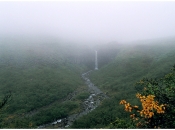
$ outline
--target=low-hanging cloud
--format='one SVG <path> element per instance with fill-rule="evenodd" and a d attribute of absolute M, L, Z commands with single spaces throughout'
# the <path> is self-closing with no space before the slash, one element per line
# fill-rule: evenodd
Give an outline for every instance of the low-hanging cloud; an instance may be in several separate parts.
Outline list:
<path fill-rule="evenodd" d="M 74 41 L 78 41 L 90 43 L 91 42 L 111 42 L 109 41 L 128 42 L 137 40 L 148 39 L 166 37 L 170 37 L 175 36 L 175 16 L 174 18 L 175 10 L 175 2 L 121 2 L 116 1 L 110 2 L 94 2 L 90 1 L 82 2 L 70 2 L 56 1 L 52 2 L 46 1 L 48 2 L 0 2 L 0 34 L 3 35 L 47 35 Z"/>

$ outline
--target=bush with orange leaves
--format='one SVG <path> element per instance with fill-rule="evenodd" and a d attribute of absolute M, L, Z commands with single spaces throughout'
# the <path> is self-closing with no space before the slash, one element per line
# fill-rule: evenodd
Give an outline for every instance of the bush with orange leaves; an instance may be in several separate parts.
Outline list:
<path fill-rule="evenodd" d="M 174 65 L 171 73 L 170 73 L 159 79 L 143 79 L 136 83 L 136 89 L 140 92 L 136 94 L 136 97 L 140 100 L 141 104 L 141 107 L 137 106 L 133 106 L 129 103 L 124 100 L 122 100 L 119 102 L 125 106 L 125 111 L 129 112 L 131 113 L 130 117 L 131 117 L 134 123 L 137 128 L 175 128 L 175 65 Z"/>
<path fill-rule="evenodd" d="M 157 101 L 154 101 L 154 97 L 155 97 L 154 95 L 142 96 L 142 95 L 138 93 L 137 95 L 136 93 L 136 97 L 140 99 L 142 105 L 142 109 L 139 109 L 139 106 L 132 106 L 129 102 L 128 104 L 125 100 L 121 100 L 120 103 L 121 104 L 125 106 L 125 111 L 130 112 L 132 112 L 132 110 L 137 110 L 134 112 L 140 113 L 138 114 L 131 114 L 130 117 L 136 122 L 137 122 L 136 125 L 137 127 L 140 126 L 150 123 L 148 122 L 152 120 L 150 120 L 157 111 L 157 114 L 161 114 L 165 113 L 165 105 L 163 104 L 159 105 Z M 140 119 L 143 118 L 147 119 L 146 120 L 143 124 L 143 120 L 141 124 L 140 120 L 139 123 L 138 121 Z"/>

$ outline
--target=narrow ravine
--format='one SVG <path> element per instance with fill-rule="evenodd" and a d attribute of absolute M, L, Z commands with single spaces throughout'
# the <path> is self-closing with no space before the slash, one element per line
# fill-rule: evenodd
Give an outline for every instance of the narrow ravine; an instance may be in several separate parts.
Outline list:
<path fill-rule="evenodd" d="M 100 102 L 106 98 L 107 98 L 109 97 L 105 94 L 97 87 L 90 81 L 89 77 L 88 77 L 90 72 L 92 72 L 92 70 L 82 74 L 82 78 L 84 79 L 85 83 L 88 87 L 88 90 L 90 94 L 90 96 L 83 102 L 82 103 L 83 110 L 80 112 L 76 114 L 71 115 L 66 118 L 62 119 L 58 119 L 57 121 L 51 122 L 51 123 L 39 126 L 37 127 L 40 128 L 46 128 L 46 127 L 51 125 L 54 126 L 54 125 L 58 127 L 59 128 L 66 128 L 72 125 L 73 122 L 80 117 L 87 114 L 93 110 L 98 106 L 99 106 Z"/>

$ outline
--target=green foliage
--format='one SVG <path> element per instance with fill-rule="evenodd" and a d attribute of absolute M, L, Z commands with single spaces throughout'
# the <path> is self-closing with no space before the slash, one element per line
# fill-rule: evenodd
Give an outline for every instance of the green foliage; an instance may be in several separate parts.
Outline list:
<path fill-rule="evenodd" d="M 86 92 L 80 93 L 70 101 L 65 101 L 69 94 L 83 86 L 83 82 L 80 76 L 81 73 L 87 70 L 94 68 L 94 50 L 89 48 L 88 46 L 76 44 L 73 45 L 69 44 L 57 43 L 57 41 L 47 41 L 41 44 L 34 44 L 37 42 L 25 41 L 5 41 L 1 40 L 0 49 L 0 98 L 2 99 L 3 94 L 11 90 L 13 98 L 9 105 L 0 117 L 1 124 L 1 128 L 34 128 L 45 123 L 49 123 L 59 118 L 63 118 L 73 113 L 78 111 L 80 107 L 79 103 L 85 99 L 89 94 Z M 154 78 L 158 78 L 169 72 L 168 68 L 170 68 L 174 63 L 175 52 L 174 41 L 159 41 L 159 44 L 155 44 L 121 45 L 117 44 L 117 46 L 110 44 L 104 46 L 98 47 L 99 70 L 94 72 L 90 75 L 91 81 L 111 98 L 101 103 L 101 105 L 91 112 L 74 122 L 71 128 L 135 128 L 128 118 L 129 114 L 124 112 L 122 106 L 118 105 L 121 99 L 125 99 L 133 104 L 137 104 L 139 100 L 133 99 L 134 98 L 136 91 L 133 85 L 135 82 L 145 77 Z M 174 75 L 169 74 L 165 79 L 161 81 L 163 88 L 167 85 L 170 85 L 164 90 L 152 86 L 156 86 L 155 82 L 161 82 L 154 79 L 153 81 L 149 80 L 150 84 L 146 84 L 150 87 L 148 94 L 153 93 L 160 96 L 155 97 L 162 102 L 168 102 L 172 103 L 174 98 L 173 90 L 171 87 L 175 84 L 170 80 Z M 174 120 L 173 113 L 174 115 L 173 106 L 166 108 L 171 113 L 163 115 L 170 121 L 165 124 L 167 126 L 174 125 L 170 119 Z M 144 87 L 140 86 L 136 88 L 140 90 Z M 161 98 L 163 96 L 166 98 Z"/>
<path fill-rule="evenodd" d="M 50 122 L 55 121 L 55 119 L 63 118 L 67 116 L 68 114 L 69 113 L 65 110 L 63 109 L 65 108 L 53 108 L 53 106 L 51 110 L 51 108 L 46 110 L 42 110 L 34 116 L 31 118 L 35 125 L 38 126 L 43 124 L 52 123 Z"/>
<path fill-rule="evenodd" d="M 11 101 L 11 92 L 10 92 L 4 96 L 1 102 L 1 99 L 0 101 L 0 111 L 9 101 L 10 99 Z"/>
<path fill-rule="evenodd" d="M 154 128 L 156 125 L 156 127 L 165 128 L 174 128 L 175 126 L 175 116 L 174 118 L 175 112 L 175 75 L 175 65 L 171 73 L 167 74 L 162 78 L 158 79 L 144 79 L 137 83 L 138 86 L 135 87 L 141 88 L 145 87 L 145 90 L 141 91 L 140 91 L 142 95 L 150 95 L 150 94 L 155 96 L 155 100 L 156 100 L 161 104 L 165 104 L 165 113 L 161 115 L 159 114 L 154 114 L 154 115 L 150 120 L 150 121 L 148 125 L 145 126 L 148 128 Z"/>
<path fill-rule="evenodd" d="M 116 96 L 116 97 L 104 100 L 104 102 L 94 110 L 88 114 L 82 117 L 81 117 L 75 121 L 71 127 L 72 128 L 100 128 L 104 128 L 110 124 L 110 123 L 116 119 L 116 117 L 127 117 L 127 113 L 123 112 L 122 107 L 118 107 L 118 103 L 120 100 L 120 96 Z"/>
<path fill-rule="evenodd" d="M 5 81 L 9 80 L 11 84 L 10 85 L 7 81 L 3 83 L 3 80 L 1 80 L 2 88 L 1 86 L 2 91 L 1 92 L 3 93 L 7 91 L 7 90 L 11 90 L 14 98 L 12 103 L 11 104 L 11 110 L 9 107 L 9 112 L 13 112 L 17 110 L 18 109 L 22 110 L 21 109 L 25 108 L 27 110 L 25 111 L 30 111 L 39 107 L 41 107 L 49 104 L 57 100 L 59 100 L 67 96 L 67 94 L 71 92 L 76 89 L 76 87 L 82 83 L 79 78 L 79 76 L 68 70 L 59 68 L 54 69 L 52 68 L 48 69 L 47 67 L 43 67 L 40 69 L 25 70 L 15 69 L 11 69 L 10 73 L 12 73 L 10 77 L 6 77 L 6 73 L 7 72 L 1 73 L 2 78 L 3 76 Z M 6 67 L 2 69 L 6 70 Z M 73 82 L 68 82 L 71 81 Z M 55 96 L 58 95 L 60 96 Z"/>
<path fill-rule="evenodd" d="M 10 92 L 6 94 L 0 102 L 0 127 L 1 129 L 3 125 L 2 122 L 3 124 L 2 120 L 4 109 L 3 109 L 5 105 L 9 104 L 8 103 L 11 99 L 11 92 Z"/>
<path fill-rule="evenodd" d="M 79 87 L 81 86 L 83 82 L 80 78 L 79 74 L 77 74 L 73 71 L 71 71 L 67 68 L 63 68 L 58 66 L 57 68 L 43 67 L 36 66 L 35 68 L 31 68 L 21 69 L 17 67 L 15 68 L 3 67 L 0 72 L 1 78 L 0 82 L 1 84 L 1 94 L 5 93 L 10 90 L 11 90 L 13 98 L 8 107 L 7 107 L 5 112 L 6 116 L 16 114 L 29 113 L 35 110 L 39 110 L 43 107 L 51 105 L 56 102 L 60 104 L 62 99 L 66 98 L 68 94 L 74 91 Z M 35 115 L 32 118 L 33 121 L 36 121 L 35 125 L 42 124 L 48 122 L 50 122 L 56 118 L 63 117 L 67 116 L 69 114 L 69 110 L 74 110 L 74 108 L 78 107 L 80 107 L 75 104 L 66 105 L 65 103 L 65 107 L 60 110 L 60 106 L 55 108 L 51 108 L 47 110 L 53 112 L 49 114 L 47 112 L 43 112 L 43 113 L 39 115 Z M 22 126 L 17 127 L 17 125 L 13 124 L 11 124 L 16 122 L 14 121 L 8 126 L 15 126 L 10 128 L 22 128 Z M 21 118 L 20 115 L 19 118 Z M 36 118 L 39 117 L 41 118 Z"/>
<path fill-rule="evenodd" d="M 68 60 L 68 55 L 63 48 L 59 48 L 59 44 L 40 44 L 13 43 L 17 46 L 14 46 L 12 41 L 12 43 L 2 44 L 1 42 L 0 55 L 0 99 L 4 98 L 1 95 L 10 91 L 13 97 L 11 101 L 1 115 L 0 119 L 2 123 L 2 128 L 30 128 L 29 122 L 33 122 L 32 128 L 38 126 L 36 125 L 47 123 L 53 121 L 57 118 L 65 117 L 80 107 L 76 102 L 68 102 L 62 103 L 66 99 L 69 94 L 73 92 L 77 89 L 83 86 L 83 81 L 79 75 L 87 68 L 77 63 L 73 63 L 72 61 Z M 15 118 L 9 118 L 9 120 L 5 119 L 11 116 Z M 2 106 L 6 101 L 7 100 L 2 101 Z M 21 120 L 21 125 L 18 124 Z M 23 116 L 17 116 L 19 115 L 25 115 Z M 23 117 L 27 116 L 27 118 Z"/>
<path fill-rule="evenodd" d="M 84 92 L 79 94 L 75 97 L 79 100 L 82 100 L 83 102 L 83 100 L 88 98 L 89 97 L 89 93 L 88 92 Z"/>
<path fill-rule="evenodd" d="M 125 99 L 132 104 L 139 104 L 138 99 L 134 98 L 137 91 L 133 85 L 138 81 L 146 77 L 153 78 L 159 78 L 169 72 L 174 63 L 175 52 L 174 45 L 172 41 L 165 42 L 160 44 L 149 44 L 145 43 L 144 45 L 140 44 L 141 45 L 129 45 L 125 48 L 123 47 L 117 55 L 115 59 L 111 62 L 102 67 L 97 71 L 92 72 L 90 76 L 91 81 L 110 97 L 110 99 L 107 104 L 104 102 L 97 108 L 92 112 L 76 121 L 71 128 L 104 128 L 116 120 L 116 116 L 120 120 L 124 122 L 129 122 L 130 120 L 129 114 L 123 111 L 123 107 L 119 105 L 120 100 Z M 112 115 L 111 121 L 107 121 L 108 125 L 103 124 L 105 119 L 101 114 L 95 114 L 99 111 L 105 111 L 108 110 L 108 112 L 103 114 L 109 115 L 108 114 Z M 127 126 L 122 126 L 115 122 L 116 128 L 126 128 Z M 136 126 L 133 124 L 129 124 L 128 123 L 128 128 L 133 128 Z M 98 118 L 101 121 L 96 121 Z M 96 118 L 93 118 L 94 115 Z M 92 123 L 97 122 L 99 123 Z"/>
<path fill-rule="evenodd" d="M 117 118 L 114 122 L 110 123 L 110 125 L 106 128 L 114 129 L 118 128 L 122 129 L 120 128 L 124 129 L 131 128 L 129 129 L 133 128 L 137 128 L 134 126 L 133 125 L 131 120 L 126 120 Z"/>
<path fill-rule="evenodd" d="M 23 115 L 19 114 L 13 114 L 15 115 L 10 115 L 6 117 L 5 117 L 2 119 L 1 120 L 0 128 L 7 128 L 5 129 L 14 128 L 34 128 L 34 123 L 28 118 Z"/>

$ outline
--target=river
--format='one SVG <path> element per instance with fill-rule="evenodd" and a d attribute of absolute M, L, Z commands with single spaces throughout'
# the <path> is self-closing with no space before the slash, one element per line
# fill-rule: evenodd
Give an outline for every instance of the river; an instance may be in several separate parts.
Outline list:
<path fill-rule="evenodd" d="M 89 78 L 89 74 L 93 71 L 92 70 L 87 72 L 81 75 L 84 80 L 86 85 L 88 86 L 88 90 L 90 94 L 90 96 L 82 103 L 83 109 L 82 111 L 76 114 L 71 115 L 66 118 L 60 119 L 57 120 L 48 124 L 43 124 L 45 125 L 38 126 L 38 128 L 46 128 L 46 127 L 51 125 L 54 126 L 54 125 L 58 127 L 59 128 L 66 128 L 72 125 L 73 122 L 80 117 L 87 114 L 93 110 L 98 106 L 99 106 L 100 102 L 106 98 L 108 98 L 108 96 L 102 92 L 99 88 L 92 83 Z"/>

